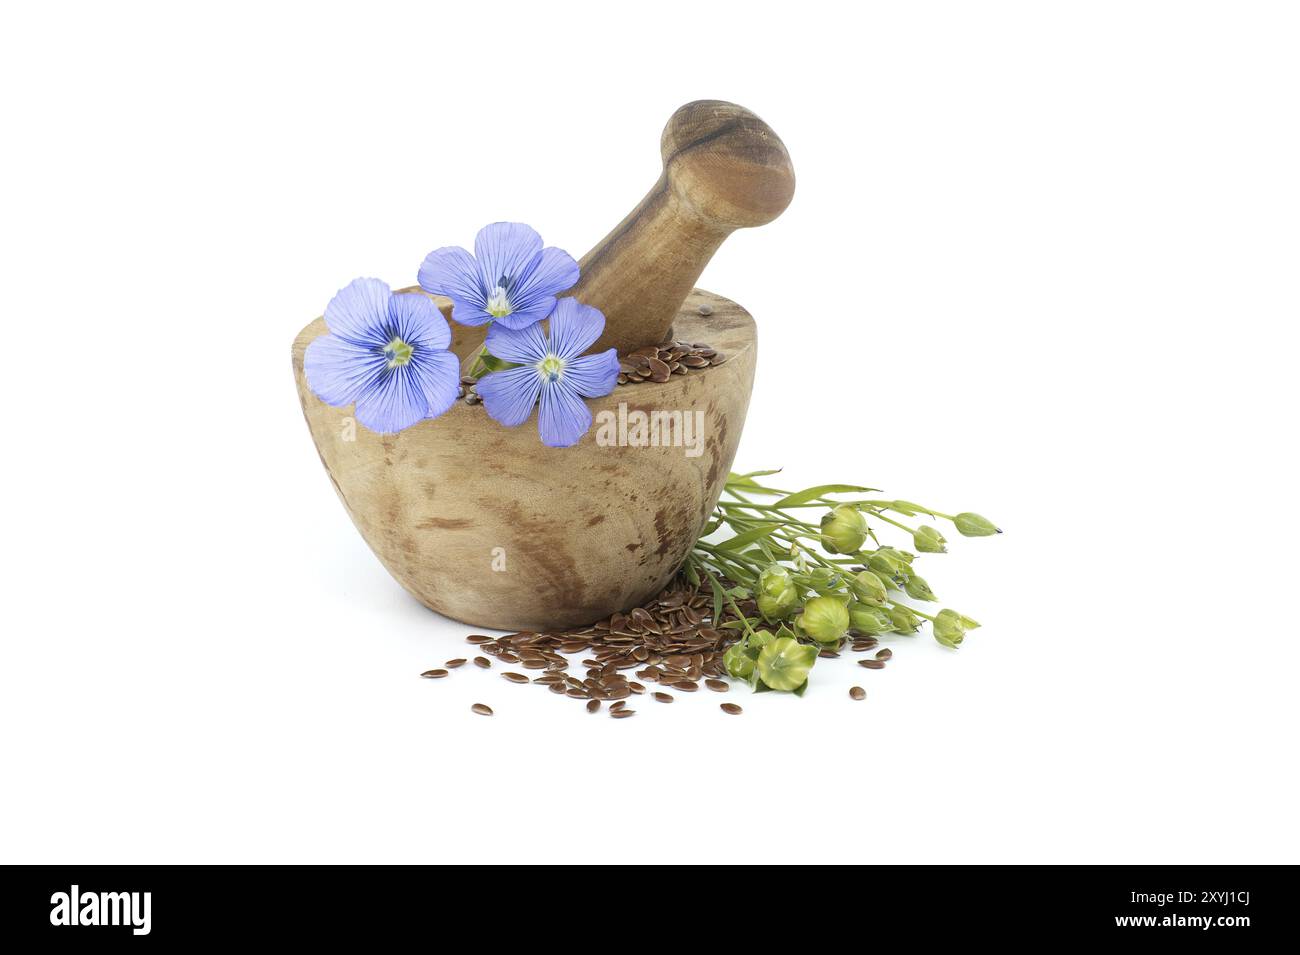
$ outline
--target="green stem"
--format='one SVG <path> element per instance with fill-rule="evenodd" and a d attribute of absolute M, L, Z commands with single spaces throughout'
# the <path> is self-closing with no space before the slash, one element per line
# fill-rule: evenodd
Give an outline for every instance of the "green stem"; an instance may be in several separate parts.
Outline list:
<path fill-rule="evenodd" d="M 909 611 L 918 616 L 933 622 L 936 620 L 936 617 L 928 614 L 912 606 L 902 603 L 891 598 L 886 598 L 891 605 L 896 607 L 900 607 Z"/>
<path fill-rule="evenodd" d="M 737 605 L 731 596 L 705 568 L 704 574 L 709 578 L 712 585 L 717 587 L 723 595 L 725 601 L 730 607 L 733 613 L 741 622 L 747 637 L 753 638 L 754 632 L 748 621 L 747 617 L 741 613 Z M 715 628 L 720 626 L 721 621 L 712 621 Z"/>
<path fill-rule="evenodd" d="M 872 508 L 868 510 L 869 513 L 890 524 L 906 531 L 910 534 L 914 534 L 917 532 L 912 528 L 888 517 L 877 509 Z"/>

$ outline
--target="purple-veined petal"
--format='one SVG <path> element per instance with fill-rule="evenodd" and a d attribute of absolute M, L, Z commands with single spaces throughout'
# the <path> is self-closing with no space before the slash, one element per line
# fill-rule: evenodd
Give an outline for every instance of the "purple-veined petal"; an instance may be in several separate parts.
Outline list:
<path fill-rule="evenodd" d="M 590 427 L 592 420 L 591 413 L 577 392 L 565 378 L 554 381 L 546 381 L 542 387 L 538 420 L 539 433 L 543 444 L 552 447 L 567 447 L 575 444 Z"/>
<path fill-rule="evenodd" d="M 452 319 L 458 323 L 467 326 L 480 326 L 494 320 L 492 315 L 481 305 L 474 302 L 453 298 Z"/>
<path fill-rule="evenodd" d="M 355 406 L 355 417 L 360 424 L 372 431 L 383 434 L 399 432 L 428 417 L 429 401 L 419 379 L 409 364 L 388 370 L 358 397 Z"/>
<path fill-rule="evenodd" d="M 489 295 L 503 277 L 512 282 L 521 276 L 530 262 L 542 249 L 542 240 L 539 234 L 525 223 L 497 222 L 489 225 L 480 230 L 475 239 L 475 254 L 485 294 Z"/>
<path fill-rule="evenodd" d="M 389 317 L 395 328 L 395 334 L 404 341 L 417 347 L 433 349 L 447 349 L 451 341 L 450 328 L 441 313 L 430 299 L 420 293 L 394 294 L 388 304 Z"/>
<path fill-rule="evenodd" d="M 418 349 L 407 367 L 412 371 L 427 401 L 426 416 L 430 418 L 438 417 L 449 409 L 456 400 L 459 387 L 460 369 L 459 359 L 450 351 Z"/>
<path fill-rule="evenodd" d="M 443 247 L 428 254 L 419 269 L 418 284 L 427 292 L 444 295 L 455 300 L 482 306 L 486 303 L 486 292 L 483 288 L 478 265 L 468 251 L 459 247 Z"/>
<path fill-rule="evenodd" d="M 330 406 L 350 405 L 386 371 L 387 360 L 378 346 L 351 341 L 332 334 L 325 334 L 313 340 L 307 347 L 304 362 L 304 372 L 309 386 L 315 395 Z"/>
<path fill-rule="evenodd" d="M 509 327 L 520 328 L 547 317 L 555 307 L 557 295 L 573 286 L 579 278 L 579 268 L 577 262 L 566 252 L 553 246 L 544 250 L 530 262 L 526 272 L 517 279 L 509 294 L 509 298 L 513 311 L 501 320 Z"/>
<path fill-rule="evenodd" d="M 337 336 L 357 342 L 377 343 L 381 341 L 383 329 L 388 320 L 388 303 L 392 292 L 387 284 L 375 278 L 357 278 L 342 289 L 331 299 L 324 312 L 324 317 L 329 330 Z"/>
<path fill-rule="evenodd" d="M 577 357 L 591 347 L 600 336 L 605 326 L 605 318 L 599 310 L 593 307 L 580 304 L 575 298 L 567 297 L 558 301 L 550 319 L 550 345 L 552 353 L 565 360 Z"/>
<path fill-rule="evenodd" d="M 527 420 L 536 404 L 541 387 L 541 378 L 536 368 L 530 365 L 491 373 L 479 380 L 475 388 L 489 416 L 503 425 L 515 427 Z"/>
<path fill-rule="evenodd" d="M 567 360 L 562 374 L 564 379 L 581 395 L 588 398 L 605 396 L 612 392 L 616 385 L 620 367 L 616 349 L 612 348 L 604 352 Z"/>
<path fill-rule="evenodd" d="M 520 329 L 512 329 L 504 326 L 498 322 L 494 322 L 487 334 L 485 344 L 492 355 L 503 360 L 524 364 L 534 365 L 544 359 L 548 352 L 548 343 L 540 325 L 536 324 Z"/>

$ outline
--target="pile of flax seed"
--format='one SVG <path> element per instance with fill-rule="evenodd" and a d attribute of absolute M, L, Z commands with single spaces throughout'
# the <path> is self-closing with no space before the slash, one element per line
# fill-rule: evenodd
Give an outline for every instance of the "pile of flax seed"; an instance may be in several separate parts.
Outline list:
<path fill-rule="evenodd" d="M 725 604 L 718 620 L 714 622 L 712 589 L 695 587 L 680 577 L 644 605 L 584 627 L 543 632 L 521 631 L 497 637 L 471 633 L 466 639 L 483 653 L 472 661 L 482 669 L 494 668 L 489 656 L 506 668 L 501 674 L 509 683 L 542 685 L 555 695 L 585 701 L 589 712 L 597 712 L 607 703 L 610 716 L 623 719 L 637 712 L 627 706 L 630 696 L 647 694 L 647 682 L 659 687 L 648 698 L 671 704 L 674 692 L 694 693 L 703 685 L 712 692 L 727 692 L 730 688 L 722 656 L 741 637 L 743 630 L 724 625 L 737 620 L 736 611 L 752 619 L 758 613 L 754 599 L 738 600 L 733 608 Z M 879 646 L 876 637 L 850 634 L 837 643 L 820 649 L 819 657 L 838 658 L 842 652 L 867 653 Z M 460 657 L 421 674 L 428 679 L 441 678 L 470 661 Z M 870 658 L 858 659 L 859 665 L 880 670 L 893 653 L 883 648 Z M 570 656 L 585 654 L 582 677 L 570 671 Z M 733 716 L 742 711 L 736 703 L 723 703 L 720 709 Z M 491 716 L 491 707 L 476 702 L 473 712 Z M 854 701 L 866 697 L 861 687 L 853 687 L 849 694 Z M 538 671 L 532 678 L 522 671 Z"/>

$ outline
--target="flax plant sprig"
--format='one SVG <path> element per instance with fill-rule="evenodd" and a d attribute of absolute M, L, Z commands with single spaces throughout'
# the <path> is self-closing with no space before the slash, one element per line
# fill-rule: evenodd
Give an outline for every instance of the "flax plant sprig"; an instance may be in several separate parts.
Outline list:
<path fill-rule="evenodd" d="M 927 620 L 938 643 L 955 650 L 979 623 L 949 608 L 931 614 L 899 599 L 904 596 L 923 602 L 937 601 L 929 583 L 913 569 L 918 554 L 945 553 L 947 539 L 931 524 L 910 525 L 898 519 L 924 516 L 951 523 L 961 536 L 980 537 L 1002 533 L 990 520 L 971 512 L 949 514 L 908 501 L 864 497 L 837 501 L 838 496 L 878 494 L 878 489 L 846 484 L 825 484 L 793 492 L 765 485 L 757 479 L 779 472 L 770 470 L 729 475 L 720 501 L 685 564 L 684 573 L 696 587 L 706 580 L 714 594 L 714 618 L 720 626 L 744 630 L 742 638 L 727 654 L 726 665 L 731 676 L 749 681 L 756 689 L 782 689 L 802 694 L 818 651 L 837 649 L 847 639 L 891 633 L 915 633 Z M 909 535 L 915 552 L 880 543 L 873 520 Z M 733 536 L 717 542 L 708 540 L 725 527 Z M 811 509 L 824 511 L 817 523 L 803 519 Z"/>

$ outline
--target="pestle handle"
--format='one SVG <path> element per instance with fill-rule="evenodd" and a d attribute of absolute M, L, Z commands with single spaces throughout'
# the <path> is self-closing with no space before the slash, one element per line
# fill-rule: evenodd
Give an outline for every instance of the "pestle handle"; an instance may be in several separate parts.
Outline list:
<path fill-rule="evenodd" d="M 703 99 L 681 107 L 670 118 L 661 137 L 663 175 L 635 209 L 580 260 L 581 278 L 570 294 L 605 313 L 607 328 L 595 348 L 615 347 L 622 353 L 664 341 L 679 309 L 717 248 L 733 230 L 762 225 L 776 218 L 791 202 L 795 179 L 790 159 L 782 140 L 756 114 L 732 103 Z"/>

